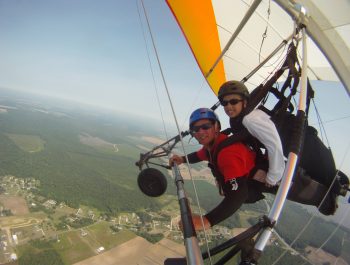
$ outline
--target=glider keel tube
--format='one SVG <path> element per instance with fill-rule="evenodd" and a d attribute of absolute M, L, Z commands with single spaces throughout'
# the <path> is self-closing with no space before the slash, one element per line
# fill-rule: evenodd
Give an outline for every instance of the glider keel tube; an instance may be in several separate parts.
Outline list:
<path fill-rule="evenodd" d="M 281 212 L 289 190 L 296 165 L 297 164 L 298 156 L 293 153 L 289 153 L 288 160 L 285 171 L 285 175 L 282 179 L 282 183 L 281 183 L 273 205 L 269 215 L 268 217 L 273 224 L 277 221 L 279 216 Z M 268 241 L 270 237 L 272 232 L 272 228 L 268 227 L 262 233 L 259 237 L 259 239 L 255 245 L 255 249 L 262 252 Z"/>
<path fill-rule="evenodd" d="M 294 140 L 291 144 L 290 148 L 291 152 L 289 153 L 287 163 L 283 175 L 282 180 L 272 207 L 270 212 L 268 216 L 271 222 L 272 223 L 276 223 L 278 220 L 282 211 L 283 206 L 287 198 L 288 192 L 289 191 L 294 173 L 297 166 L 298 158 L 303 144 L 304 138 L 304 130 L 306 119 L 305 108 L 306 110 L 307 84 L 307 57 L 306 32 L 305 28 L 302 28 L 303 52 L 302 72 L 298 111 L 296 116 L 297 120 L 295 128 L 293 128 L 292 137 Z M 272 228 L 267 228 L 260 234 L 255 246 L 255 254 L 260 254 L 265 247 L 270 237 L 272 232 Z"/>
<path fill-rule="evenodd" d="M 204 264 L 201 252 L 199 246 L 191 214 L 191 210 L 189 206 L 188 200 L 185 193 L 183 179 L 180 172 L 177 164 L 174 164 L 172 170 L 173 168 L 173 175 L 175 179 L 175 186 L 176 184 L 181 216 L 183 231 L 184 241 L 186 249 L 187 260 L 186 264 L 191 265 L 199 265 Z M 172 264 L 170 263 L 164 263 L 167 264 Z"/>

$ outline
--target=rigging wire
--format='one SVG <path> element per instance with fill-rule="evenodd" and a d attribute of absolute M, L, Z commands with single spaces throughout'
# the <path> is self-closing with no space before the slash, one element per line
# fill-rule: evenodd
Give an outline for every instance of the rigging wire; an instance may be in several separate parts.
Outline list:
<path fill-rule="evenodd" d="M 348 216 L 349 212 L 349 208 L 348 207 L 345 213 L 342 217 L 340 221 L 337 226 L 325 241 L 316 249 L 314 253 L 316 254 L 318 252 L 323 248 L 334 235 L 342 224 L 343 224 L 346 219 L 344 219 Z M 301 264 L 303 265 L 306 263 Z"/>
<path fill-rule="evenodd" d="M 308 227 L 312 221 L 316 216 L 317 213 L 315 212 L 303 228 L 298 234 L 295 238 L 291 243 L 290 246 L 293 246 L 297 240 L 301 237 L 304 232 Z M 338 171 L 337 169 L 335 176 L 323 199 L 320 203 L 318 208 L 316 209 L 319 209 L 328 195 L 336 179 L 336 178 Z M 350 150 L 350 141 L 345 152 L 345 153 L 341 162 L 339 166 L 341 169 L 345 161 L 346 156 L 347 157 Z M 272 265 L 275 265 L 288 251 L 289 250 L 285 250 L 275 261 Z M 338 226 L 337 229 L 339 228 Z"/>
<path fill-rule="evenodd" d="M 260 62 L 260 59 L 265 59 L 263 55 L 262 56 L 258 50 L 257 50 L 247 42 L 246 42 L 238 36 L 237 35 L 237 39 L 243 43 L 247 47 L 255 54 L 258 55 Z M 277 63 L 283 56 L 287 45 L 287 42 L 284 46 L 283 50 L 279 52 L 280 54 L 281 55 L 276 55 L 277 58 L 276 59 L 274 62 L 267 64 L 261 68 L 266 68 L 271 67 Z M 233 58 L 231 56 L 226 53 L 223 56 L 233 61 L 234 62 L 236 62 L 246 68 L 249 69 L 250 67 L 243 62 Z M 216 24 L 218 28 L 220 28 L 226 32 L 230 35 L 234 34 L 228 29 L 222 26 L 223 25 Z M 264 76 L 258 73 L 261 79 L 264 79 Z"/>
<path fill-rule="evenodd" d="M 178 132 L 180 138 L 181 146 L 183 151 L 186 156 L 186 161 L 188 166 L 189 172 L 193 187 L 197 205 L 199 210 L 200 215 L 203 228 L 204 228 L 204 222 L 202 216 L 203 216 L 200 205 L 197 191 L 196 187 L 188 161 L 187 154 L 184 145 L 183 139 L 178 122 L 170 94 L 165 78 L 162 67 L 160 61 L 157 48 L 156 47 L 152 32 L 148 18 L 146 10 L 144 5 L 143 0 L 141 0 L 141 2 L 148 28 L 149 33 L 151 38 L 153 47 L 156 57 L 158 65 L 161 75 L 162 79 L 167 95 L 168 99 L 172 112 L 173 116 Z M 206 230 L 205 228 L 203 231 L 204 232 L 206 245 L 209 256 L 210 263 L 212 264 L 209 248 L 208 237 Z"/>
<path fill-rule="evenodd" d="M 259 51 L 259 57 L 258 55 L 259 62 L 260 64 L 261 60 L 261 53 L 263 45 L 264 42 L 267 36 L 268 26 L 269 26 L 269 22 L 271 11 L 271 0 L 269 0 L 269 2 L 267 12 L 267 17 L 265 30 L 263 34 L 262 35 L 262 39 Z"/>
<path fill-rule="evenodd" d="M 350 115 L 345 116 L 341 117 L 328 120 L 324 121 L 323 124 L 329 123 L 341 120 L 350 118 Z"/>
<path fill-rule="evenodd" d="M 277 71 L 275 70 L 281 68 L 287 57 L 291 51 L 290 49 L 287 49 L 287 51 L 285 55 L 283 57 L 283 54 L 286 48 L 287 44 L 286 42 L 283 50 L 276 60 L 271 64 L 269 65 L 271 66 L 275 64 L 276 64 L 272 72 L 267 76 L 263 82 L 263 83 L 267 82 L 267 80 L 271 78 L 271 76 Z M 293 31 L 293 36 L 291 42 L 292 43 L 294 39 L 296 42 L 295 46 L 297 47 L 299 42 L 299 40 L 297 37 L 298 34 L 296 28 Z"/>
<path fill-rule="evenodd" d="M 343 249 L 346 234 L 347 234 L 344 230 L 343 232 L 342 245 L 342 247 Z M 342 257 L 340 256 L 338 256 L 335 261 L 334 265 L 336 265 L 337 264 L 339 259 Z"/>
<path fill-rule="evenodd" d="M 275 28 L 274 29 L 273 25 L 270 25 L 270 27 L 274 32 L 277 35 L 282 39 L 283 39 L 283 35 Z M 248 8 L 251 4 L 251 0 L 241 0 L 241 2 L 245 4 Z M 260 14 L 261 13 L 257 11 L 256 14 L 259 17 L 263 20 L 266 20 L 264 15 Z"/>
<path fill-rule="evenodd" d="M 192 102 L 192 105 L 188 108 L 187 115 L 186 113 L 185 117 L 189 117 L 193 109 L 196 102 L 198 101 L 199 97 L 200 94 L 204 87 L 205 82 L 205 78 L 197 91 L 194 96 L 194 98 Z M 184 127 L 188 125 L 186 125 L 188 121 L 188 118 L 185 118 L 182 124 L 181 128 L 185 128 Z"/>
<path fill-rule="evenodd" d="M 319 133 L 320 131 L 322 141 L 324 141 L 324 138 L 323 133 L 325 129 L 322 122 L 321 117 L 319 113 L 318 109 L 315 103 L 314 99 L 312 99 L 313 104 L 315 111 L 317 119 L 317 124 L 319 128 Z M 327 137 L 326 139 L 327 143 L 327 146 L 329 146 L 329 142 Z"/>
<path fill-rule="evenodd" d="M 313 104 L 317 118 L 318 122 L 318 126 L 320 127 L 320 130 L 322 142 L 324 138 L 325 137 L 327 144 L 327 146 L 331 145 L 329 143 L 329 139 L 328 139 L 324 125 L 324 124 L 321 119 L 321 116 L 319 112 L 314 99 L 312 99 Z M 324 137 L 323 136 L 323 131 L 325 136 Z"/>
<path fill-rule="evenodd" d="M 323 140 L 323 132 L 326 132 L 324 125 L 324 124 L 333 122 L 341 120 L 350 118 L 350 115 L 348 115 L 341 117 L 328 120 L 324 121 L 321 120 L 321 116 L 320 115 L 314 99 L 312 99 L 313 105 L 314 105 L 315 111 L 317 118 L 318 122 L 317 123 L 320 129 L 321 136 L 322 142 Z M 329 147 L 329 141 L 327 137 L 327 134 L 325 134 L 326 141 Z"/>
<path fill-rule="evenodd" d="M 158 105 L 162 121 L 164 131 L 166 139 L 167 140 L 169 139 L 169 135 L 168 137 L 166 126 L 165 123 L 162 109 L 159 96 L 157 84 L 155 80 L 155 78 L 151 61 L 150 57 L 150 53 L 148 45 L 146 39 L 145 31 L 143 26 L 140 12 L 139 7 L 139 6 L 137 3 L 139 1 L 136 1 L 137 9 L 139 18 L 140 25 L 142 32 L 143 37 L 148 60 L 149 66 L 151 73 L 155 91 Z"/>
<path fill-rule="evenodd" d="M 315 217 L 316 215 L 316 213 L 314 213 L 309 220 L 295 238 L 290 245 L 291 246 L 293 246 L 298 239 L 299 239 L 310 224 Z M 316 107 L 314 100 L 313 99 L 314 107 L 315 107 L 318 120 L 325 134 L 325 136 L 327 140 L 327 144 L 329 145 L 329 143 L 325 128 L 324 127 L 319 113 Z M 336 179 L 336 178 L 338 171 L 337 171 L 330 186 L 329 187 L 325 195 L 319 205 L 318 208 L 318 210 L 327 197 Z M 289 250 L 285 250 L 275 261 L 272 265 L 275 265 L 288 251 Z M 340 166 L 341 169 L 341 166 L 344 162 L 346 155 L 346 153 L 343 158 L 343 160 Z M 350 148 L 350 142 L 347 151 L 348 152 Z M 295 40 L 298 44 L 298 40 L 296 39 Z"/>

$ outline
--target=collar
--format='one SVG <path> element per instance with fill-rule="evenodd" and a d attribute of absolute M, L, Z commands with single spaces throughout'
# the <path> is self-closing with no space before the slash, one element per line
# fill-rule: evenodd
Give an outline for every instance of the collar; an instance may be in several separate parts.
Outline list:
<path fill-rule="evenodd" d="M 213 154 L 217 148 L 219 144 L 223 141 L 229 137 L 227 135 L 220 132 L 216 139 L 215 139 L 214 143 L 210 149 L 211 150 L 207 150 L 212 154 Z"/>
<path fill-rule="evenodd" d="M 238 116 L 234 118 L 230 118 L 230 125 L 231 129 L 233 132 L 237 132 L 241 131 L 244 127 L 242 122 L 245 115 L 245 109 L 243 109 L 241 113 Z"/>

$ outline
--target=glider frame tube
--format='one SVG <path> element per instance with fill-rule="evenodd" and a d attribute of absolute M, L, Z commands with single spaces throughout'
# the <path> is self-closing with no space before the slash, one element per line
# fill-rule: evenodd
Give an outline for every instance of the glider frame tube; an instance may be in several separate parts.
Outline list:
<path fill-rule="evenodd" d="M 268 217 L 269 217 L 271 222 L 277 222 L 282 210 L 284 204 L 286 200 L 289 189 L 291 185 L 292 178 L 297 165 L 299 155 L 303 139 L 300 134 L 295 144 L 292 148 L 292 152 L 288 154 L 288 159 L 287 163 L 279 189 Z M 297 116 L 299 120 L 300 129 L 304 128 L 305 121 L 305 117 L 307 82 L 307 58 L 306 35 L 306 29 L 304 28 L 302 29 L 303 47 L 303 56 L 301 86 L 298 111 Z M 270 237 L 272 232 L 272 228 L 267 228 L 260 234 L 258 239 L 255 245 L 255 250 L 258 252 L 262 252 L 266 245 Z"/>
<path fill-rule="evenodd" d="M 308 34 L 325 56 L 333 67 L 334 70 L 337 74 L 342 83 L 346 89 L 348 94 L 350 94 L 350 77 L 347 70 L 348 68 L 341 55 L 337 51 L 332 44 L 329 37 L 327 37 L 325 33 L 321 30 L 320 26 L 314 21 L 312 17 L 306 17 L 302 23 L 306 25 Z M 300 11 L 296 7 L 295 5 L 291 5 L 290 1 L 282 0 L 274 0 L 280 7 L 288 13 L 291 17 L 296 18 L 298 17 Z M 346 46 L 345 42 L 343 45 Z"/>
<path fill-rule="evenodd" d="M 173 175 L 175 179 L 175 186 L 176 184 L 181 215 L 181 219 L 183 227 L 183 233 L 186 250 L 187 264 L 190 265 L 199 265 L 204 264 L 201 252 L 199 246 L 195 231 L 191 214 L 191 212 L 184 188 L 184 182 L 177 164 L 175 163 L 172 168 L 173 172 Z"/>

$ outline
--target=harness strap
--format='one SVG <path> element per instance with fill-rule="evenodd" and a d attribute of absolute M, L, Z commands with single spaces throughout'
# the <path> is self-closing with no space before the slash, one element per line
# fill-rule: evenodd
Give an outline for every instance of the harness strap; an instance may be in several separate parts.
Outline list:
<path fill-rule="evenodd" d="M 208 165 L 208 166 L 211 170 L 213 175 L 216 179 L 216 180 L 219 185 L 220 193 L 223 193 L 224 178 L 219 169 L 218 170 L 217 162 L 218 156 L 221 150 L 235 143 L 240 142 L 246 141 L 249 137 L 252 137 L 248 131 L 247 129 L 243 129 L 243 130 L 230 136 L 221 142 L 216 148 L 213 154 L 211 154 L 212 159 Z M 227 133 L 229 129 L 225 129 L 226 133 Z M 230 127 L 229 131 L 231 131 Z"/>
<path fill-rule="evenodd" d="M 217 164 L 218 156 L 222 149 L 226 148 L 235 143 L 242 142 L 246 143 L 253 149 L 256 154 L 255 165 L 249 173 L 248 178 L 254 175 L 258 169 L 263 169 L 261 170 L 267 171 L 268 167 L 268 161 L 263 154 L 260 147 L 263 147 L 261 143 L 249 133 L 247 129 L 243 128 L 242 130 L 231 135 L 220 143 L 216 148 L 213 154 L 211 154 L 212 159 L 208 165 L 219 186 L 220 194 L 223 194 L 223 187 L 225 183 L 224 181 L 224 177 L 218 168 Z M 211 157 L 208 153 L 206 157 Z"/>
<path fill-rule="evenodd" d="M 250 113 L 260 102 L 264 100 L 269 92 L 273 93 L 279 101 L 275 107 L 275 111 L 284 105 L 287 105 L 289 108 L 289 103 L 292 96 L 297 92 L 297 88 L 299 83 L 300 70 L 301 69 L 297 70 L 295 65 L 297 64 L 299 65 L 297 57 L 296 48 L 292 42 L 289 47 L 289 51 L 287 56 L 281 68 L 279 68 L 271 78 L 263 85 L 261 84 L 251 92 L 250 99 L 246 108 L 245 109 L 245 114 Z M 288 68 L 289 70 L 288 76 L 281 89 L 281 91 L 273 87 L 273 86 L 282 75 Z M 291 91 L 290 96 L 286 97 L 284 95 L 285 91 L 289 86 Z M 293 79 L 293 86 L 291 84 Z"/>

